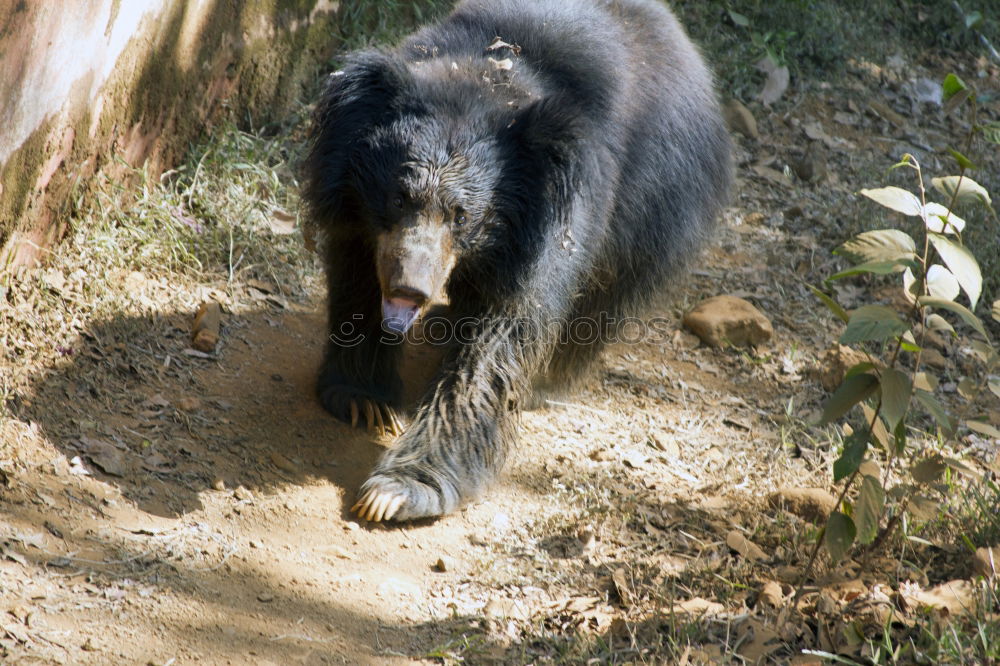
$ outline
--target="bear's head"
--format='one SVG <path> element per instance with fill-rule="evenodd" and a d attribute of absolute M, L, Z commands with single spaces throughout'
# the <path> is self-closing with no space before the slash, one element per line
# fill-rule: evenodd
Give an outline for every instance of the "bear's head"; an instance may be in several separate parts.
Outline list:
<path fill-rule="evenodd" d="M 441 58 L 408 64 L 393 53 L 369 52 L 356 55 L 346 67 L 332 76 L 316 113 L 305 188 L 314 219 L 333 233 L 361 233 L 370 248 L 382 297 L 383 324 L 386 329 L 404 334 L 427 307 L 450 300 L 500 297 L 519 285 L 507 276 L 519 275 L 517 264 L 536 260 L 534 248 L 541 247 L 548 211 L 555 210 L 551 189 L 569 187 L 554 177 L 572 158 L 567 154 L 575 145 L 573 114 L 544 99 L 529 72 L 512 71 L 501 86 L 484 75 L 485 58 L 460 63 Z"/>

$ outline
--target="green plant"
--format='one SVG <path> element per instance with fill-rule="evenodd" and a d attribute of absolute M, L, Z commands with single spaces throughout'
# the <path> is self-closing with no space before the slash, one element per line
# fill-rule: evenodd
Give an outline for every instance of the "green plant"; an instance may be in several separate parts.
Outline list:
<path fill-rule="evenodd" d="M 975 164 L 962 153 L 950 150 L 958 165 L 958 175 L 932 179 L 933 188 L 945 197 L 946 205 L 928 200 L 921 164 L 910 154 L 893 167 L 913 169 L 919 190 L 916 194 L 896 186 L 861 190 L 861 194 L 881 205 L 920 222 L 918 239 L 898 228 L 863 232 L 840 246 L 836 252 L 854 265 L 830 277 L 833 281 L 863 274 L 886 275 L 900 274 L 906 306 L 898 310 L 882 304 L 866 304 L 849 313 L 821 290 L 813 288 L 814 293 L 847 325 L 838 342 L 857 347 L 867 355 L 867 360 L 852 367 L 825 405 L 822 420 L 828 424 L 845 416 L 858 405 L 865 419 L 859 427 L 847 430 L 842 452 L 833 465 L 834 482 L 842 484 L 836 510 L 821 531 L 802 580 L 808 575 L 822 545 L 836 563 L 857 543 L 875 550 L 892 532 L 906 513 L 925 520 L 939 511 L 935 495 L 949 493 L 954 474 L 967 471 L 961 462 L 946 455 L 947 445 L 956 440 L 962 428 L 1000 440 L 1000 430 L 989 422 L 1000 419 L 1000 413 L 984 411 L 982 398 L 991 393 L 1000 398 L 1000 353 L 983 320 L 974 313 L 980 302 L 983 280 L 978 261 L 961 239 L 966 222 L 954 212 L 959 205 L 983 205 L 996 217 L 989 193 L 966 174 Z M 957 391 L 964 401 L 951 407 L 939 398 L 937 377 L 922 363 L 926 345 L 931 337 L 961 337 L 980 364 L 958 382 Z M 942 86 L 950 110 L 968 105 L 971 129 L 965 145 L 967 150 L 975 133 L 1000 143 L 997 125 L 979 125 L 975 91 L 950 74 Z M 911 432 L 923 432 L 918 411 L 931 418 L 934 447 L 913 446 Z M 1000 323 L 1000 302 L 993 302 L 990 315 Z M 947 318 L 956 318 L 966 329 L 957 329 Z M 882 451 L 882 457 L 869 455 L 873 448 Z M 958 302 L 963 293 L 968 306 Z"/>

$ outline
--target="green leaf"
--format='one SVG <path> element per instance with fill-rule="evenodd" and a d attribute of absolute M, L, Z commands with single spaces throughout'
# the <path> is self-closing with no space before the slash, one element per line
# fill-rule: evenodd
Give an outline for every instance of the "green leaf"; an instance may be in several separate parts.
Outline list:
<path fill-rule="evenodd" d="M 875 364 L 869 361 L 863 361 L 848 368 L 845 374 L 845 379 L 866 373 L 867 373 L 876 368 Z"/>
<path fill-rule="evenodd" d="M 971 430 L 991 438 L 1000 439 L 1000 430 L 989 424 L 977 421 L 973 421 L 966 421 L 965 425 Z"/>
<path fill-rule="evenodd" d="M 969 343 L 969 348 L 972 352 L 974 356 L 984 364 L 992 364 L 994 361 L 999 360 L 997 352 L 989 343 L 978 340 L 971 340 Z"/>
<path fill-rule="evenodd" d="M 947 466 L 943 458 L 939 455 L 934 455 L 919 462 L 911 467 L 911 475 L 916 482 L 923 484 L 928 484 L 936 482 L 943 474 Z"/>
<path fill-rule="evenodd" d="M 865 341 L 883 341 L 894 337 L 903 333 L 909 329 L 906 323 L 902 321 L 895 311 L 885 306 L 877 305 L 867 305 L 854 310 L 850 315 L 847 327 L 840 339 L 840 344 L 848 344 Z"/>
<path fill-rule="evenodd" d="M 958 314 L 960 318 L 982 336 L 988 338 L 984 325 L 972 312 L 963 306 L 953 301 L 939 299 L 923 296 L 918 299 L 919 304 L 923 307 L 930 307 L 944 309 Z"/>
<path fill-rule="evenodd" d="M 887 452 L 892 451 L 892 440 L 886 428 L 882 417 L 876 417 L 874 408 L 863 402 L 860 405 L 864 413 L 865 421 L 872 429 L 873 444 L 876 444 Z"/>
<path fill-rule="evenodd" d="M 870 434 L 867 427 L 854 433 L 845 440 L 843 453 L 833 464 L 834 481 L 837 482 L 853 474 L 858 470 L 868 449 Z"/>
<path fill-rule="evenodd" d="M 965 24 L 967 29 L 973 28 L 979 24 L 982 20 L 982 14 L 978 11 L 973 11 L 965 15 Z"/>
<path fill-rule="evenodd" d="M 946 433 L 950 434 L 954 432 L 955 427 L 949 415 L 941 403 L 931 393 L 919 389 L 915 391 L 914 396 L 933 418 L 940 428 Z"/>
<path fill-rule="evenodd" d="M 865 373 L 846 378 L 830 398 L 825 403 L 821 420 L 822 424 L 829 423 L 841 417 L 855 405 L 873 394 L 878 386 L 878 379 L 873 375 Z"/>
<path fill-rule="evenodd" d="M 861 190 L 861 194 L 886 207 L 909 216 L 917 216 L 921 214 L 922 206 L 920 200 L 912 193 L 904 189 L 892 186 L 882 188 Z"/>
<path fill-rule="evenodd" d="M 927 318 L 926 323 L 928 328 L 934 331 L 947 333 L 954 336 L 955 332 L 954 329 L 949 322 L 938 314 L 930 314 Z"/>
<path fill-rule="evenodd" d="M 730 9 L 728 12 L 731 19 L 736 26 L 747 28 L 750 24 L 750 20 L 745 16 Z"/>
<path fill-rule="evenodd" d="M 889 261 L 916 260 L 916 246 L 913 238 L 904 232 L 893 229 L 887 229 L 861 233 L 846 242 L 836 249 L 834 253 L 856 264 Z"/>
<path fill-rule="evenodd" d="M 993 203 L 986 189 L 967 176 L 949 176 L 932 179 L 932 183 L 935 188 L 950 199 L 955 198 L 956 203 L 960 204 L 973 203 L 983 203 L 988 206 Z"/>
<path fill-rule="evenodd" d="M 831 297 L 812 285 L 807 285 L 811 292 L 825 304 L 831 312 L 845 323 L 849 322 L 849 316 L 842 306 L 841 306 Z"/>
<path fill-rule="evenodd" d="M 884 275 L 903 270 L 908 267 L 912 266 L 916 267 L 916 259 L 912 261 L 894 260 L 874 262 L 870 262 L 858 265 L 837 273 L 827 279 L 827 281 L 833 281 L 858 274 L 871 273 L 880 275 Z"/>
<path fill-rule="evenodd" d="M 925 225 L 928 230 L 935 233 L 956 234 L 961 233 L 964 229 L 966 225 L 966 221 L 949 210 L 946 206 L 933 202 L 928 202 L 922 209 L 921 217 L 925 221 Z"/>
<path fill-rule="evenodd" d="M 865 476 L 862 480 L 859 495 L 855 503 L 855 514 L 858 541 L 863 544 L 869 544 L 874 540 L 878 532 L 879 523 L 885 503 L 885 494 L 878 479 L 871 476 Z"/>
<path fill-rule="evenodd" d="M 943 110 L 945 114 L 951 114 L 954 110 L 958 108 L 974 95 L 973 91 L 969 89 L 965 89 L 959 91 L 949 99 L 947 99 L 943 105 Z"/>
<path fill-rule="evenodd" d="M 827 550 L 834 564 L 838 564 L 855 540 L 857 532 L 854 522 L 849 516 L 841 512 L 832 512 L 828 520 L 825 529 L 824 542 Z"/>
<path fill-rule="evenodd" d="M 949 148 L 949 152 L 956 161 L 961 169 L 966 170 L 976 170 L 975 164 L 971 160 L 961 153 L 953 149 Z"/>
<path fill-rule="evenodd" d="M 964 246 L 940 234 L 930 233 L 929 238 L 937 252 L 948 267 L 962 289 L 968 295 L 971 305 L 971 309 L 975 309 L 982 290 L 982 274 L 978 263 L 973 254 Z"/>
<path fill-rule="evenodd" d="M 1000 144 L 1000 122 L 991 122 L 984 125 L 979 128 L 986 140 L 996 144 Z"/>
<path fill-rule="evenodd" d="M 928 270 L 926 277 L 926 284 L 928 293 L 932 297 L 947 300 L 953 300 L 960 294 L 960 286 L 958 281 L 951 271 L 944 267 L 938 264 L 934 264 Z"/>
<path fill-rule="evenodd" d="M 945 78 L 942 85 L 943 98 L 946 100 L 949 99 L 962 90 L 967 90 L 968 88 L 962 79 L 950 72 Z"/>
<path fill-rule="evenodd" d="M 894 430 L 895 451 L 898 457 L 904 454 L 906 447 L 907 439 L 906 435 L 907 431 L 905 421 L 900 421 Z"/>
<path fill-rule="evenodd" d="M 971 377 L 963 377 L 959 382 L 957 386 L 957 393 L 967 400 L 971 400 L 976 396 L 978 387 L 977 383 Z"/>
<path fill-rule="evenodd" d="M 900 370 L 893 368 L 886 368 L 882 373 L 880 382 L 882 402 L 881 412 L 891 429 L 895 428 L 898 423 L 903 419 L 907 411 L 913 388 L 909 376 Z"/>

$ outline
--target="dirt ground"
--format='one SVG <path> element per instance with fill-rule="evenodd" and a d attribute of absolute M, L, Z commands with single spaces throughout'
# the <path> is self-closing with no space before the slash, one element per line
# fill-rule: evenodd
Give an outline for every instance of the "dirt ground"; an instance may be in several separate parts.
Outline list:
<path fill-rule="evenodd" d="M 908 93 L 907 82 L 957 70 L 995 89 L 1000 72 L 994 64 L 954 62 L 931 69 L 908 62 L 894 69 L 859 64 L 842 84 L 793 87 L 775 111 L 752 104 L 762 138 L 738 138 L 739 187 L 717 241 L 653 314 L 673 323 L 666 338 L 612 348 L 582 391 L 523 416 L 522 445 L 500 481 L 483 499 L 454 516 L 402 526 L 368 525 L 348 513 L 357 489 L 387 442 L 336 422 L 317 405 L 312 390 L 323 338 L 322 293 L 315 275 L 287 298 L 281 285 L 226 286 L 221 346 L 210 356 L 189 350 L 191 309 L 163 307 L 176 284 L 146 274 L 130 292 L 147 306 L 106 320 L 71 322 L 72 343 L 57 345 L 23 382 L 4 382 L 7 412 L 0 422 L 0 653 L 11 664 L 274 664 L 506 663 L 657 662 L 656 654 L 682 654 L 689 664 L 732 659 L 790 661 L 796 651 L 763 648 L 759 623 L 773 617 L 758 602 L 759 586 L 776 579 L 787 593 L 814 531 L 797 517 L 769 508 L 764 497 L 781 486 L 830 488 L 831 442 L 809 427 L 825 394 L 812 371 L 840 328 L 807 290 L 841 266 L 829 251 L 847 235 L 844 219 L 877 213 L 853 193 L 885 183 L 885 169 L 906 152 L 917 153 L 933 176 L 950 171 L 938 147 L 954 143 L 962 123 Z M 775 325 L 773 341 L 757 349 L 708 349 L 680 328 L 680 316 L 701 299 L 725 292 L 753 301 Z M 11 318 L 28 317 L 38 285 L 11 291 L 1 302 Z M 778 627 L 780 645 L 830 647 L 818 634 Z M 823 173 L 808 181 L 787 167 L 809 154 L 822 154 Z M 764 559 L 745 558 L 730 542 L 734 530 L 760 543 Z M 699 632 L 683 635 L 662 613 L 703 617 Z M 836 288 L 844 306 L 857 306 L 863 287 L 848 282 Z M 220 285 L 208 278 L 190 304 Z M 669 638 L 681 648 L 656 652 Z M 74 298 L 72 284 L 59 297 Z"/>

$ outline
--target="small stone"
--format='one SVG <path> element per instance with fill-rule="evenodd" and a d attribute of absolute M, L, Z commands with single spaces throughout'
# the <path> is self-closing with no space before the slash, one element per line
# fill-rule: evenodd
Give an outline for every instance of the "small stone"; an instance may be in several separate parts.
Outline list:
<path fill-rule="evenodd" d="M 279 452 L 271 452 L 270 457 L 271 461 L 278 469 L 288 473 L 294 473 L 298 472 L 298 467 L 290 460 Z"/>
<path fill-rule="evenodd" d="M 804 208 L 798 204 L 794 204 L 784 210 L 783 214 L 786 219 L 791 220 L 801 218 L 804 214 Z"/>
<path fill-rule="evenodd" d="M 771 339 L 773 335 L 773 327 L 770 321 L 747 300 L 728 295 L 721 295 L 703 301 L 684 317 L 683 324 L 705 343 L 714 347 L 720 347 L 726 344 L 737 346 L 757 346 Z"/>
<path fill-rule="evenodd" d="M 773 608 L 779 608 L 784 602 L 784 592 L 781 584 L 775 581 L 767 581 L 764 585 L 758 597 L 759 602 L 763 603 Z"/>
<path fill-rule="evenodd" d="M 804 182 L 811 183 L 818 183 L 824 181 L 827 175 L 827 157 L 817 143 L 812 143 L 803 156 L 790 158 L 788 162 L 795 175 Z"/>
<path fill-rule="evenodd" d="M 201 403 L 199 399 L 194 397 L 184 397 L 177 400 L 176 404 L 179 409 L 186 412 L 197 410 L 201 407 Z"/>
<path fill-rule="evenodd" d="M 759 546 L 748 539 L 739 530 L 733 530 L 728 533 L 726 541 L 727 545 L 730 549 L 751 560 L 758 561 L 767 559 L 767 555 Z"/>
<path fill-rule="evenodd" d="M 202 303 L 196 314 L 192 326 L 192 346 L 195 350 L 205 353 L 210 353 L 214 351 L 219 340 L 221 325 L 221 306 L 216 302 L 211 301 Z"/>
<path fill-rule="evenodd" d="M 972 568 L 974 573 L 988 578 L 993 578 L 1000 569 L 1000 546 L 995 546 L 991 548 L 983 547 L 977 549 L 974 555 L 972 563 Z"/>
<path fill-rule="evenodd" d="M 669 458 L 676 458 L 680 457 L 680 448 L 676 438 L 663 434 L 654 433 L 650 435 L 650 441 L 654 447 L 662 452 Z"/>
<path fill-rule="evenodd" d="M 437 562 L 433 566 L 434 571 L 442 573 L 454 570 L 454 560 L 446 555 L 438 558 Z"/>
<path fill-rule="evenodd" d="M 85 642 L 80 648 L 85 651 L 92 652 L 98 651 L 99 648 L 94 643 L 92 638 L 87 638 Z"/>
<path fill-rule="evenodd" d="M 928 348 L 925 347 L 922 352 L 921 359 L 924 365 L 937 370 L 943 370 L 947 368 L 949 364 L 947 358 L 936 349 Z"/>
<path fill-rule="evenodd" d="M 722 110 L 725 121 L 730 130 L 744 135 L 749 138 L 758 139 L 760 135 L 756 121 L 751 111 L 744 106 L 739 100 L 732 99 L 725 103 Z"/>
<path fill-rule="evenodd" d="M 237 500 L 242 501 L 246 501 L 250 502 L 254 500 L 252 493 L 247 489 L 241 485 L 234 490 L 233 495 Z"/>
<path fill-rule="evenodd" d="M 212 489 L 219 491 L 225 491 L 226 487 L 224 480 L 221 478 L 215 478 L 212 483 Z"/>
<path fill-rule="evenodd" d="M 825 490 L 817 488 L 783 488 L 769 496 L 768 503 L 773 508 L 786 510 L 804 519 L 817 524 L 825 521 L 836 508 L 836 499 Z"/>
<path fill-rule="evenodd" d="M 263 603 L 269 603 L 273 601 L 275 597 L 272 593 L 267 592 L 263 592 L 257 596 L 257 600 Z"/>
<path fill-rule="evenodd" d="M 632 605 L 634 600 L 634 596 L 628 581 L 628 577 L 624 568 L 619 568 L 613 573 L 612 578 L 614 589 L 618 596 L 624 606 L 628 607 Z"/>
<path fill-rule="evenodd" d="M 492 619 L 501 619 L 526 620 L 530 619 L 530 614 L 526 608 L 520 603 L 513 599 L 494 598 L 489 601 L 483 609 L 483 614 Z"/>
<path fill-rule="evenodd" d="M 869 361 L 869 357 L 865 354 L 843 345 L 836 345 L 826 351 L 816 364 L 812 373 L 817 379 L 823 388 L 831 392 L 836 390 L 840 385 L 849 369 L 860 363 Z"/>

